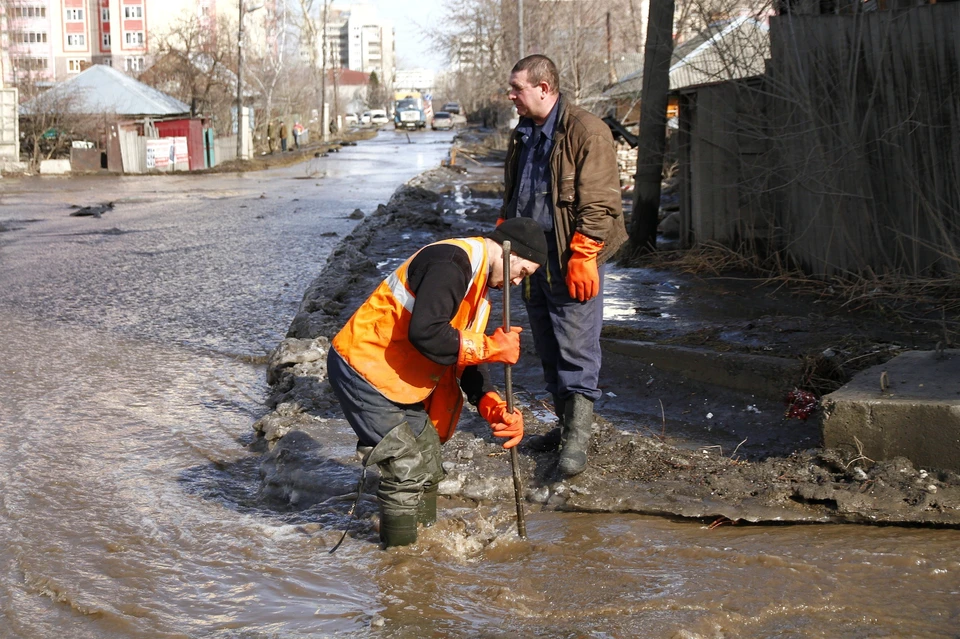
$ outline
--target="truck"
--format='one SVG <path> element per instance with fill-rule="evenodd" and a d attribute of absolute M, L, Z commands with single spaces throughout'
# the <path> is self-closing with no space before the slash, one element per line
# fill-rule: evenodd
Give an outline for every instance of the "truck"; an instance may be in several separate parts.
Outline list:
<path fill-rule="evenodd" d="M 426 127 L 428 121 L 432 116 L 432 108 L 429 96 L 425 96 L 418 92 L 397 92 L 395 96 L 394 120 L 396 129 L 421 129 Z"/>

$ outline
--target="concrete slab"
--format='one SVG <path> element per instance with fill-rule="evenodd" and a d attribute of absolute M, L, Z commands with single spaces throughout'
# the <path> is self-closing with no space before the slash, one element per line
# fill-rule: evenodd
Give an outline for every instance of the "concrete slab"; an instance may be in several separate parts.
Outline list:
<path fill-rule="evenodd" d="M 53 159 L 49 160 L 44 160 L 40 162 L 39 170 L 41 175 L 65 175 L 71 172 L 71 164 L 69 160 L 63 159 Z"/>
<path fill-rule="evenodd" d="M 822 432 L 825 446 L 843 448 L 877 461 L 902 456 L 912 461 L 918 468 L 960 471 L 960 350 L 947 350 L 939 353 L 932 351 L 909 351 L 883 364 L 861 371 L 847 385 L 823 398 Z"/>
<path fill-rule="evenodd" d="M 719 351 L 630 340 L 603 338 L 601 344 L 603 349 L 638 359 L 663 370 L 680 373 L 689 379 L 724 387 L 772 399 L 782 400 L 802 379 L 802 366 L 798 360 L 751 354 Z"/>

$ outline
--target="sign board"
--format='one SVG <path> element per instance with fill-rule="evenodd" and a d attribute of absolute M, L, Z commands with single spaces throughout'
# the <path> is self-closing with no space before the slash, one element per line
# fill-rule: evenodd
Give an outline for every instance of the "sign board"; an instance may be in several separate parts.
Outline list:
<path fill-rule="evenodd" d="M 187 140 L 185 136 L 172 138 L 174 145 L 174 160 L 177 164 L 188 163 L 189 159 L 189 154 Z"/>
<path fill-rule="evenodd" d="M 187 137 L 167 137 L 169 138 L 146 139 L 146 169 L 172 170 L 175 164 L 186 164 L 189 160 Z"/>
<path fill-rule="evenodd" d="M 170 138 L 162 138 L 158 139 L 146 139 L 146 169 L 157 169 L 164 170 L 168 168 L 170 163 L 171 147 Z"/>

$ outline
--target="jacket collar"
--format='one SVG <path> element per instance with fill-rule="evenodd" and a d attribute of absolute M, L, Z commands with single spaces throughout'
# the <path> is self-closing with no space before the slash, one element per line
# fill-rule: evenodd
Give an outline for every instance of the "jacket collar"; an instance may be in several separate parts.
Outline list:
<path fill-rule="evenodd" d="M 561 93 L 558 100 L 558 104 L 556 116 L 556 121 L 554 131 L 554 145 L 566 135 L 566 118 L 567 104 L 564 95 Z"/>

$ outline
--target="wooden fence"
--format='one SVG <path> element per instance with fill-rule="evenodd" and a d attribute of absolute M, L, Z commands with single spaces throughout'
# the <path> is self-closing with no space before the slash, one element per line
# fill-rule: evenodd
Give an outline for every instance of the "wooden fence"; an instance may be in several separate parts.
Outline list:
<path fill-rule="evenodd" d="M 774 193 L 772 222 L 779 235 L 777 245 L 815 275 L 870 272 L 922 276 L 960 275 L 960 9 L 960 3 L 945 3 L 908 9 L 843 16 L 784 16 L 771 19 L 771 58 L 765 80 L 773 166 L 764 187 Z"/>

